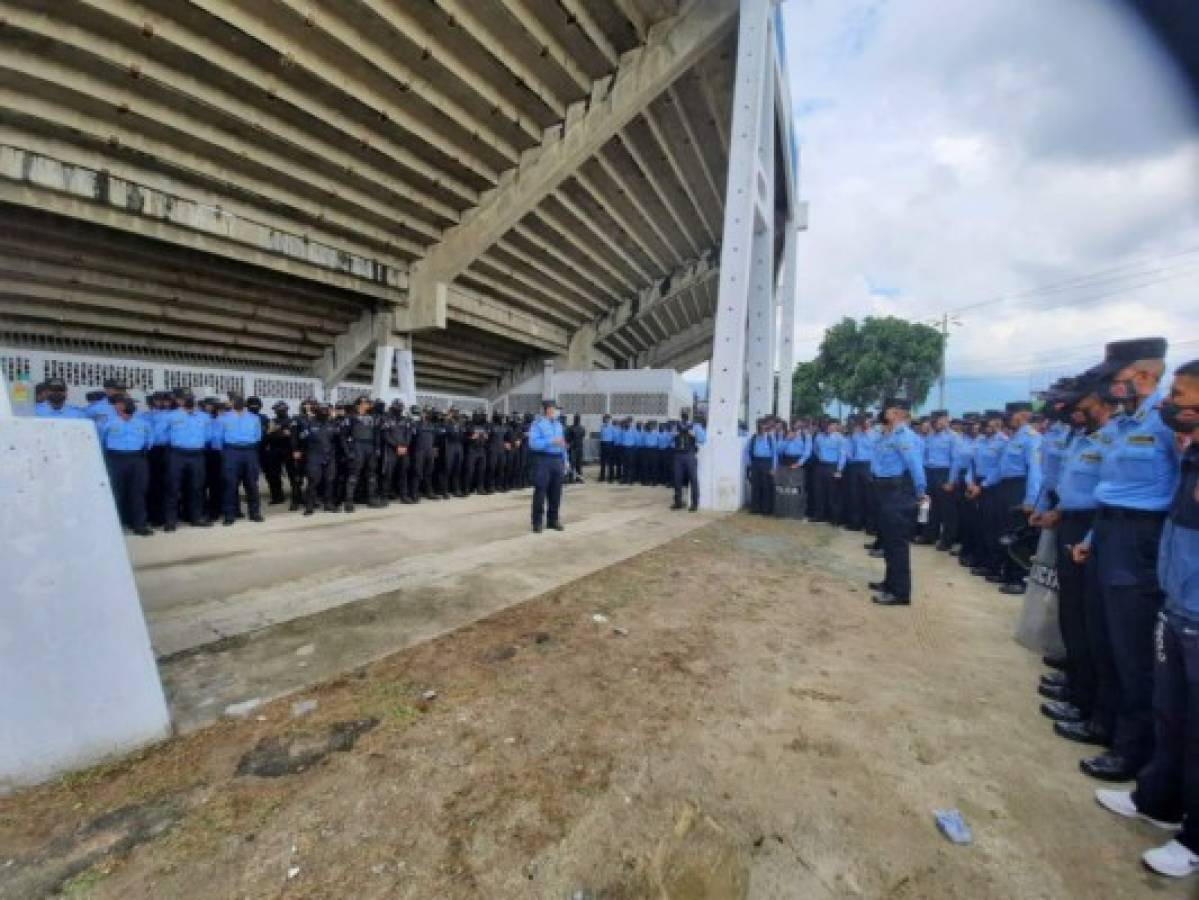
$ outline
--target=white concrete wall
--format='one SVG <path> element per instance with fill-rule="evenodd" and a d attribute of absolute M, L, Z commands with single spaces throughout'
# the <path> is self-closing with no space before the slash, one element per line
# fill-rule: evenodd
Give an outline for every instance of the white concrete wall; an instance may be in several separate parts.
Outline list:
<path fill-rule="evenodd" d="M 86 421 L 50 421 L 0 416 L 0 543 L 4 558 L 0 592 L 0 793 L 97 762 L 169 735 L 171 724 L 93 424 Z"/>

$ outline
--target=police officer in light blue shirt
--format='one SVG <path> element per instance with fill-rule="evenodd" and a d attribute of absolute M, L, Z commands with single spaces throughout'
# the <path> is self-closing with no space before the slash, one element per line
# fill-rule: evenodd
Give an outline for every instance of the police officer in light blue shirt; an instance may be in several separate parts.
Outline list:
<path fill-rule="evenodd" d="M 841 481 L 848 458 L 849 442 L 841 432 L 841 423 L 830 419 L 825 422 L 821 431 L 814 436 L 812 454 L 816 462 L 813 478 L 813 488 L 814 492 L 812 521 L 840 524 L 841 514 Z"/>
<path fill-rule="evenodd" d="M 213 439 L 220 446 L 222 453 L 223 525 L 230 526 L 234 525 L 239 504 L 238 491 L 244 485 L 249 519 L 254 522 L 263 522 L 260 506 L 259 479 L 260 471 L 258 450 L 262 435 L 262 428 L 260 416 L 246 408 L 245 399 L 239 394 L 230 394 L 232 410 L 222 413 L 216 420 Z"/>
<path fill-rule="evenodd" d="M 624 426 L 619 435 L 621 479 L 621 483 L 627 485 L 633 483 L 636 477 L 636 458 L 638 439 L 638 433 L 635 429 L 632 417 L 625 420 Z"/>
<path fill-rule="evenodd" d="M 1093 552 L 1120 698 L 1111 751 L 1081 762 L 1084 773 L 1103 780 L 1130 780 L 1152 755 L 1154 736 L 1152 707 L 1154 660 L 1153 635 L 1163 596 L 1153 553 L 1145 549 L 1159 545 L 1164 522 L 1178 482 L 1179 455 L 1173 431 L 1163 422 L 1159 409 L 1163 397 L 1166 339 L 1152 338 L 1108 343 L 1103 366 L 1108 381 L 1107 395 L 1124 405 L 1124 412 L 1097 433 L 1104 446 L 1100 478 L 1094 494 L 1098 502 L 1092 541 L 1078 546 L 1074 552 L 1083 557 Z"/>
<path fill-rule="evenodd" d="M 124 525 L 141 537 L 153 534 L 147 523 L 146 494 L 148 483 L 147 455 L 152 443 L 152 432 L 148 420 L 137 415 L 137 405 L 132 399 L 114 396 L 110 405 L 113 413 L 104 420 L 100 438 L 118 513 Z"/>
<path fill-rule="evenodd" d="M 187 486 L 186 509 L 189 520 L 194 527 L 209 527 L 213 524 L 206 514 L 204 499 L 206 479 L 206 465 L 205 454 L 214 422 L 207 413 L 196 408 L 195 397 L 187 393 L 183 398 L 180 407 L 166 412 L 161 416 L 166 428 L 167 459 L 164 510 L 164 531 L 171 532 L 176 530 L 183 488 Z"/>
<path fill-rule="evenodd" d="M 1017 528 L 1018 520 L 1014 510 L 1022 509 L 1025 515 L 1032 512 L 1041 487 L 1040 449 L 1041 437 L 1029 424 L 1032 408 L 1030 402 L 1018 401 L 1007 404 L 1008 427 L 1011 435 L 1004 445 L 997 464 L 984 482 L 984 487 L 993 491 L 988 543 L 997 573 L 987 579 L 1001 584 L 1000 591 L 1006 594 L 1019 595 L 1025 591 L 1024 572 L 1003 548 L 1002 537 Z"/>
<path fill-rule="evenodd" d="M 774 472 L 778 465 L 778 441 L 771 430 L 767 419 L 757 420 L 755 434 L 745 443 L 744 462 L 747 467 L 751 485 L 751 514 L 770 515 L 773 511 L 774 489 Z"/>
<path fill-rule="evenodd" d="M 1168 843 L 1143 853 L 1142 860 L 1150 869 L 1164 875 L 1182 877 L 1199 872 L 1199 725 L 1199 679 L 1195 678 L 1199 668 L 1199 359 L 1181 367 L 1176 373 L 1170 393 L 1157 409 L 1161 422 L 1190 443 L 1181 461 L 1181 473 L 1163 525 L 1156 574 L 1166 597 L 1153 634 L 1155 746 L 1147 765 L 1138 772 L 1135 791 L 1103 790 L 1096 792 L 1100 804 L 1125 817 L 1140 817 L 1182 828 Z"/>
<path fill-rule="evenodd" d="M 871 466 L 878 435 L 873 429 L 871 416 L 866 412 L 850 419 L 850 433 L 847 438 L 846 461 L 843 473 L 844 525 L 851 531 L 874 530 L 873 493 Z"/>
<path fill-rule="evenodd" d="M 875 490 L 880 550 L 871 552 L 883 556 L 886 566 L 884 579 L 869 586 L 877 592 L 873 599 L 876 604 L 888 606 L 908 606 L 911 600 L 910 537 L 917 503 L 926 497 L 927 485 L 921 450 L 907 424 L 910 407 L 909 401 L 901 398 L 888 398 L 883 407 L 883 430 L 874 448 L 874 456 L 871 466 Z"/>
<path fill-rule="evenodd" d="M 82 409 L 67 404 L 67 386 L 63 380 L 55 378 L 49 380 L 46 384 L 46 399 L 35 405 L 35 417 L 42 418 L 69 419 L 83 419 L 87 418 Z"/>
<path fill-rule="evenodd" d="M 545 525 L 554 530 L 565 531 L 560 519 L 560 507 L 563 476 L 566 458 L 566 443 L 556 404 L 552 399 L 545 399 L 542 404 L 542 414 L 535 419 L 529 429 L 528 442 L 533 469 L 533 481 L 534 491 L 531 511 L 532 531 L 539 534 L 543 529 L 543 515 Z"/>
<path fill-rule="evenodd" d="M 614 481 L 618 480 L 618 466 L 614 458 L 617 451 L 617 442 L 620 430 L 612 423 L 610 415 L 604 414 L 600 431 L 600 468 L 598 480 L 601 482 Z"/>
<path fill-rule="evenodd" d="M 952 467 L 953 449 L 958 437 L 950 427 L 948 411 L 940 409 L 930 413 L 930 432 L 922 448 L 931 505 L 928 521 L 920 534 L 914 539 L 913 543 L 935 545 L 937 550 L 948 551 L 951 546 L 946 526 L 953 518 L 947 508 L 953 500 L 952 496 L 943 489 L 945 485 L 951 483 L 950 472 Z"/>

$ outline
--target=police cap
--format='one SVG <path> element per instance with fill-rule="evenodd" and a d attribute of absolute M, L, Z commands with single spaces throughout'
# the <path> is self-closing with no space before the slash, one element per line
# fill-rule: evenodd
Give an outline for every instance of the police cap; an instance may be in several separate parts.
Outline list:
<path fill-rule="evenodd" d="M 119 379 L 114 378 L 104 379 L 103 386 L 104 390 L 126 390 L 127 386 Z"/>
<path fill-rule="evenodd" d="M 905 398 L 894 397 L 885 399 L 883 406 L 885 412 L 886 409 L 898 409 L 906 411 L 910 411 L 911 407 L 911 401 Z"/>
<path fill-rule="evenodd" d="M 1007 414 L 1011 414 L 1023 412 L 1032 412 L 1032 404 L 1027 401 L 1014 401 L 1006 403 L 1005 408 Z"/>
<path fill-rule="evenodd" d="M 948 416 L 948 411 L 943 409 L 937 409 L 939 410 L 934 410 L 929 413 L 929 419 L 935 419 Z"/>
<path fill-rule="evenodd" d="M 60 378 L 53 378 L 45 382 L 45 389 L 49 391 L 66 391 L 67 387 L 65 381 Z"/>

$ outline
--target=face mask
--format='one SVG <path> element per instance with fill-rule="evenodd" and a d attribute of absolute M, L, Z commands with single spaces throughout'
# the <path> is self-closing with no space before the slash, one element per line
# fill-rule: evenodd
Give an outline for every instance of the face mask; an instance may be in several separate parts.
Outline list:
<path fill-rule="evenodd" d="M 1180 406 L 1169 401 L 1165 401 L 1161 404 L 1159 412 L 1163 423 L 1174 432 L 1187 435 L 1199 427 L 1199 405 Z M 1188 412 L 1195 416 L 1188 421 L 1184 421 L 1181 417 Z"/>

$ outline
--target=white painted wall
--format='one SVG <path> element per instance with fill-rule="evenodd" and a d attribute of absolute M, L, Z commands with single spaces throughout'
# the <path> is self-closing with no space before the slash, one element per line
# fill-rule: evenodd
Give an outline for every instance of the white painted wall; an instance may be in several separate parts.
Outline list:
<path fill-rule="evenodd" d="M 0 586 L 0 793 L 103 760 L 170 735 L 169 716 L 95 430 L 89 421 L 49 421 L 0 415 L 0 547 L 4 548 Z M 6 395 L 0 373 L 0 397 Z"/>

